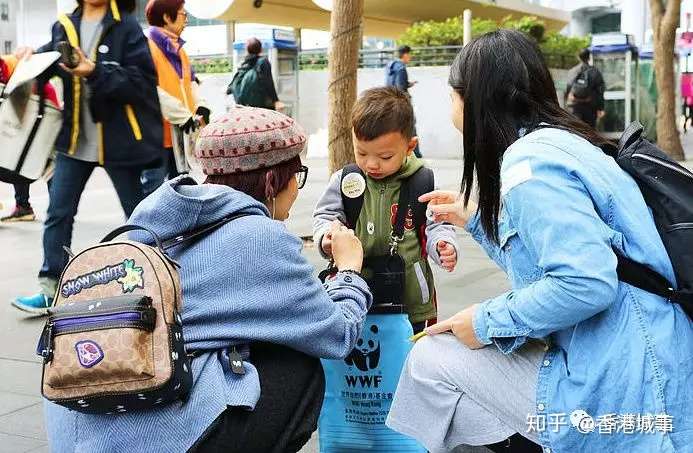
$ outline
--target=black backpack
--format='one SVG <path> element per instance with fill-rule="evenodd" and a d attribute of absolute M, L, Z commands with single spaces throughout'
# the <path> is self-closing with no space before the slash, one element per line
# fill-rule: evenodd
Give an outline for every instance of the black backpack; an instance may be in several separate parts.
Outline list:
<path fill-rule="evenodd" d="M 418 197 L 434 190 L 434 174 L 432 170 L 426 167 L 422 167 L 407 179 L 407 185 L 409 192 L 409 201 L 413 214 L 414 225 L 421 244 L 425 239 L 426 214 L 427 204 L 418 201 Z M 363 205 L 364 195 L 354 198 L 349 198 L 342 191 L 341 196 L 348 228 L 355 229 Z M 359 168 L 356 164 L 350 164 L 344 167 L 342 174 L 342 182 L 347 175 L 353 173 L 357 173 L 365 178 L 365 174 Z"/>
<path fill-rule="evenodd" d="M 585 65 L 579 72 L 571 85 L 571 93 L 575 99 L 583 101 L 587 101 L 591 99 L 592 95 L 592 88 L 590 82 L 590 74 L 593 68 L 587 65 Z"/>
<path fill-rule="evenodd" d="M 606 146 L 602 148 L 605 153 L 615 159 L 618 165 L 634 179 L 640 190 L 646 203 L 651 210 L 655 224 L 673 266 L 676 282 L 670 282 L 664 277 L 644 264 L 634 261 L 615 252 L 618 260 L 617 271 L 619 280 L 667 299 L 682 306 L 689 318 L 693 321 L 693 173 L 673 160 L 655 145 L 643 137 L 644 127 L 637 121 L 630 124 L 621 137 L 617 146 Z M 557 125 L 541 124 L 532 129 L 549 128 L 562 129 L 572 133 L 571 130 Z"/>
<path fill-rule="evenodd" d="M 425 232 L 427 203 L 422 203 L 418 201 L 419 196 L 434 190 L 434 176 L 433 171 L 422 166 L 414 173 L 401 183 L 397 210 L 390 239 L 390 252 L 383 255 L 365 257 L 363 267 L 370 270 L 370 276 L 366 280 L 373 296 L 374 304 L 387 304 L 402 305 L 404 295 L 406 266 L 404 260 L 397 252 L 397 245 L 404 237 L 407 213 L 411 209 L 413 222 L 416 233 L 422 248 L 422 254 L 426 252 L 424 247 L 426 239 Z M 364 193 L 355 198 L 350 198 L 341 191 L 347 227 L 355 229 L 364 202 Z M 343 168 L 342 179 L 355 172 L 365 178 L 365 174 L 360 170 L 356 164 L 350 164 Z M 324 282 L 328 276 L 333 274 L 337 271 L 332 260 L 328 267 L 319 274 L 320 280 Z"/>
<path fill-rule="evenodd" d="M 644 265 L 618 255 L 618 273 L 620 280 L 680 304 L 689 317 L 693 321 L 693 173 L 673 160 L 654 144 L 643 138 L 643 125 L 633 121 L 620 138 L 617 150 L 604 150 L 613 157 L 621 168 L 633 177 L 642 192 L 645 201 L 652 211 L 655 224 L 671 261 L 675 274 L 676 282 L 669 282 L 663 276 Z"/>
<path fill-rule="evenodd" d="M 252 64 L 248 61 L 244 62 L 238 69 L 227 88 L 227 94 L 233 94 L 236 103 L 240 105 L 262 108 L 273 108 L 273 102 L 266 92 L 261 80 L 260 69 L 265 60 L 265 57 L 260 57 Z"/>

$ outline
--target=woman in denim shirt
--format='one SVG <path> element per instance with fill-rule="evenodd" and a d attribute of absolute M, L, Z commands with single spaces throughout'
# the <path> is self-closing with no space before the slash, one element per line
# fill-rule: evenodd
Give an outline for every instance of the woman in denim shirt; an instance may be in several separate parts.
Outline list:
<path fill-rule="evenodd" d="M 451 67 L 453 121 L 464 137 L 464 169 L 461 195 L 438 191 L 424 196 L 436 218 L 465 227 L 510 278 L 512 290 L 461 311 L 453 317 L 427 329 L 429 336 L 416 344 L 406 364 L 387 425 L 419 440 L 432 452 L 446 452 L 460 445 L 485 445 L 494 451 L 597 452 L 693 452 L 693 325 L 680 306 L 617 280 L 615 251 L 647 265 L 674 283 L 674 272 L 649 211 L 635 182 L 599 149 L 606 140 L 559 107 L 552 78 L 536 45 L 519 32 L 503 30 L 481 36 L 462 50 Z M 474 182 L 478 185 L 478 210 L 469 201 Z M 535 128 L 542 123 L 563 128 Z"/>

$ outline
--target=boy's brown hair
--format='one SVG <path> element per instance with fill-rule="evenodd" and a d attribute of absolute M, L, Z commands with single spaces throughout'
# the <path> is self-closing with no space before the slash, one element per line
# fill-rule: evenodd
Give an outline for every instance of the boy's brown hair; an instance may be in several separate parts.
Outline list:
<path fill-rule="evenodd" d="M 354 133 L 358 140 L 371 141 L 383 135 L 393 132 L 399 132 L 407 141 L 414 136 L 414 117 L 413 108 L 408 94 L 403 91 L 393 87 L 381 87 L 369 89 L 363 92 L 354 105 L 351 116 L 351 122 Z"/>

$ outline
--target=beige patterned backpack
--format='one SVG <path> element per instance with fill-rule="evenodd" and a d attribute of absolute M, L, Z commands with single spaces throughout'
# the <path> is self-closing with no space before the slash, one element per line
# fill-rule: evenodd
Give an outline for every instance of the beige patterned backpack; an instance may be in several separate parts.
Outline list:
<path fill-rule="evenodd" d="M 43 359 L 42 393 L 46 399 L 74 410 L 87 413 L 121 413 L 148 408 L 185 398 L 192 385 L 190 361 L 184 346 L 181 312 L 183 301 L 177 263 L 166 255 L 165 249 L 199 236 L 220 223 L 164 243 L 151 231 L 132 225 L 120 227 L 105 237 L 102 242 L 86 249 L 72 258 L 64 271 L 37 350 Z M 156 247 L 128 240 L 112 241 L 115 237 L 130 230 L 147 230 L 155 239 Z"/>

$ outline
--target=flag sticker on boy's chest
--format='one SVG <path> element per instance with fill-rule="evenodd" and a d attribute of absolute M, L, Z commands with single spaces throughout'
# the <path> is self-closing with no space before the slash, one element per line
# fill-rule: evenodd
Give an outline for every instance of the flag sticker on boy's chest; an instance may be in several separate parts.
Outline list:
<path fill-rule="evenodd" d="M 341 182 L 341 190 L 344 195 L 349 198 L 357 198 L 364 194 L 366 187 L 366 183 L 365 179 L 361 174 L 357 173 L 350 173 L 343 178 Z"/>
<path fill-rule="evenodd" d="M 515 187 L 531 179 L 532 177 L 532 171 L 531 166 L 528 160 L 524 160 L 513 165 L 506 170 L 501 172 L 501 195 L 503 196 Z"/>

